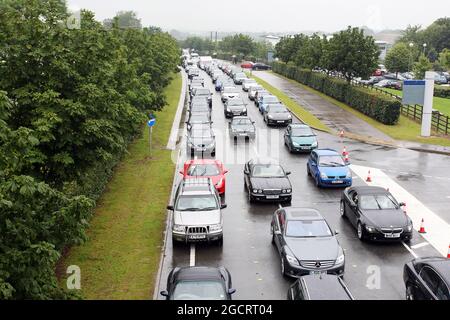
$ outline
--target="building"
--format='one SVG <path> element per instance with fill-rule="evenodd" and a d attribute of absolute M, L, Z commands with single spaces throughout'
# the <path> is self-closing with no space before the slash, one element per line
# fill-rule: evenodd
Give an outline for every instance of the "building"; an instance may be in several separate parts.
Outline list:
<path fill-rule="evenodd" d="M 375 43 L 378 47 L 380 51 L 380 54 L 379 59 L 382 61 L 384 61 L 386 57 L 387 52 L 391 46 L 388 42 L 379 40 L 376 40 Z"/>
<path fill-rule="evenodd" d="M 281 38 L 277 36 L 271 35 L 265 35 L 267 36 L 262 36 L 262 37 L 265 41 L 270 42 L 273 46 L 274 48 L 275 46 L 278 42 L 279 42 Z"/>

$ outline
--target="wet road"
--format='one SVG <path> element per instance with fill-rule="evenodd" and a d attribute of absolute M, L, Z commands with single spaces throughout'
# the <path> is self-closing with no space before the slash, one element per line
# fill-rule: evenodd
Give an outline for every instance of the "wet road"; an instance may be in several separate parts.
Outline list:
<path fill-rule="evenodd" d="M 290 178 L 293 186 L 293 195 L 292 206 L 313 207 L 322 213 L 332 228 L 341 231 L 337 237 L 345 251 L 346 259 L 345 281 L 356 299 L 404 299 L 404 287 L 402 276 L 404 263 L 414 258 L 413 254 L 419 256 L 440 255 L 430 244 L 412 250 L 401 243 L 379 244 L 359 242 L 355 230 L 339 216 L 339 201 L 343 189 L 317 189 L 306 173 L 307 155 L 294 155 L 289 153 L 284 145 L 283 138 L 284 128 L 267 128 L 258 110 L 242 90 L 242 95 L 247 102 L 248 115 L 257 123 L 257 140 L 249 143 L 241 142 L 233 144 L 227 134 L 228 120 L 224 119 L 223 108 L 218 92 L 214 94 L 212 119 L 217 141 L 217 153 L 216 158 L 223 161 L 228 170 L 225 202 L 229 205 L 224 211 L 224 241 L 222 249 L 215 245 L 200 244 L 172 247 L 170 229 L 168 233 L 160 283 L 160 291 L 165 289 L 167 276 L 171 269 L 177 266 L 226 266 L 232 274 L 233 284 L 237 291 L 233 299 L 285 299 L 288 287 L 294 280 L 285 278 L 281 275 L 279 255 L 271 244 L 270 225 L 271 217 L 278 204 L 249 204 L 244 187 L 243 164 L 255 156 L 269 156 L 279 160 L 285 170 L 292 171 Z M 345 144 L 350 154 L 352 164 L 380 168 L 390 177 L 446 221 L 450 223 L 450 214 L 448 210 L 450 199 L 446 197 L 446 193 L 450 193 L 446 188 L 450 180 L 448 169 L 450 165 L 449 157 L 431 154 L 424 154 L 410 150 L 386 148 L 338 138 L 322 132 L 317 132 L 320 147 L 328 147 L 341 150 Z M 184 138 L 180 144 L 180 166 L 186 158 Z M 214 88 L 208 75 L 202 72 L 207 87 L 214 93 Z M 416 231 L 411 246 L 425 242 Z M 354 185 L 366 184 L 361 178 L 354 176 Z M 179 176 L 174 186 L 181 180 Z"/>

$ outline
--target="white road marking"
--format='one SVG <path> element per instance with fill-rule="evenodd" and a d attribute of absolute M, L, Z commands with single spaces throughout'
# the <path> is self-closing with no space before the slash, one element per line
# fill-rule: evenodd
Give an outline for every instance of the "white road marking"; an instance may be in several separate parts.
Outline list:
<path fill-rule="evenodd" d="M 195 244 L 191 244 L 190 251 L 190 265 L 191 267 L 195 266 Z"/>
<path fill-rule="evenodd" d="M 415 257 L 413 258 L 418 258 L 417 254 L 405 243 L 403 241 L 401 242 L 404 247 Z"/>
<path fill-rule="evenodd" d="M 350 165 L 351 170 L 365 181 L 369 170 L 371 174 L 372 182 L 366 182 L 368 185 L 389 188 L 389 190 L 399 202 L 405 202 L 407 205 L 407 213 L 413 222 L 414 227 L 417 231 L 420 228 L 421 220 L 424 219 L 426 224 L 427 233 L 420 235 L 427 241 L 439 252 L 445 257 L 447 254 L 448 246 L 450 242 L 450 225 L 436 214 L 429 209 L 421 202 L 392 179 L 385 174 L 382 170 L 375 168 L 354 165 Z"/>
<path fill-rule="evenodd" d="M 411 246 L 412 249 L 416 249 L 426 246 L 430 245 L 429 244 L 428 242 L 424 242 Z"/>

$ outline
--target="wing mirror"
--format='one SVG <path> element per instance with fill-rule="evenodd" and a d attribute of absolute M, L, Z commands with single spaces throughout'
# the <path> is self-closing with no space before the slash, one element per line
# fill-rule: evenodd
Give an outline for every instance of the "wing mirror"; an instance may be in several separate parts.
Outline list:
<path fill-rule="evenodd" d="M 227 204 L 221 204 L 220 208 L 223 209 L 227 208 Z"/>
<path fill-rule="evenodd" d="M 399 206 L 402 207 L 406 206 L 406 203 L 402 202 L 401 203 L 400 201 Z"/>
<path fill-rule="evenodd" d="M 225 174 L 229 173 L 229 170 L 224 170 L 223 174 Z"/>
<path fill-rule="evenodd" d="M 163 296 L 167 297 L 169 295 L 167 291 L 165 290 L 163 291 L 162 291 L 159 293 Z"/>
<path fill-rule="evenodd" d="M 249 175 L 250 174 L 249 170 L 244 170 L 244 174 Z"/>
<path fill-rule="evenodd" d="M 287 171 L 286 174 L 287 175 L 291 175 L 291 171 Z"/>
<path fill-rule="evenodd" d="M 230 295 L 235 293 L 236 291 L 236 289 L 232 288 L 231 287 L 228 291 L 228 295 L 229 293 Z"/>
<path fill-rule="evenodd" d="M 180 174 L 184 175 L 184 173 L 181 169 L 179 172 Z"/>
<path fill-rule="evenodd" d="M 335 230 L 335 235 L 338 235 L 340 233 L 339 230 Z"/>
<path fill-rule="evenodd" d="M 281 231 L 279 230 L 275 230 L 274 233 L 276 235 L 281 235 Z"/>
<path fill-rule="evenodd" d="M 174 210 L 174 206 L 170 205 L 168 205 L 167 208 L 167 210 L 173 211 Z"/>

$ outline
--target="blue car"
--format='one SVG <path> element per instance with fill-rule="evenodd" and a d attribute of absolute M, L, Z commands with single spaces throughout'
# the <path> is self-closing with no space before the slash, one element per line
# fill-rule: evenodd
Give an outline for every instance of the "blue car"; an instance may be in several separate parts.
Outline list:
<path fill-rule="evenodd" d="M 344 160 L 340 153 L 335 150 L 329 149 L 316 149 L 311 152 L 307 165 L 307 172 L 315 181 L 317 187 L 348 187 L 352 185 L 352 175 L 347 163 Z"/>
<path fill-rule="evenodd" d="M 260 111 L 263 115 L 266 110 L 268 105 L 271 104 L 279 104 L 281 103 L 276 96 L 270 95 L 265 95 L 261 97 L 258 102 L 259 111 Z"/>

